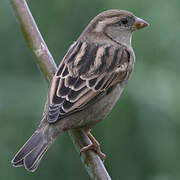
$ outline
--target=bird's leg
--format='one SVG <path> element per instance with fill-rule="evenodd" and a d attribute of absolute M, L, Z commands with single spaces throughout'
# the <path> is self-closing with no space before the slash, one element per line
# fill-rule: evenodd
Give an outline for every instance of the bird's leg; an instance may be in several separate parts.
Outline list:
<path fill-rule="evenodd" d="M 89 150 L 94 150 L 104 161 L 106 157 L 106 155 L 105 154 L 101 152 L 100 145 L 99 143 L 90 132 L 89 130 L 87 133 L 86 133 L 90 140 L 91 140 L 92 144 L 90 144 L 82 148 L 80 152 L 80 156 L 83 152 L 87 152 Z"/>

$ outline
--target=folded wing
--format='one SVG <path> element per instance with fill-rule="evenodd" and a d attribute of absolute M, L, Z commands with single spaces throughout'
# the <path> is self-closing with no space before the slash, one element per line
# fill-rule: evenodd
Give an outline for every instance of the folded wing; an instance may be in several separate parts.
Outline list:
<path fill-rule="evenodd" d="M 52 81 L 51 87 L 49 93 L 49 97 L 48 122 L 53 123 L 62 118 L 70 113 L 81 110 L 86 107 L 91 100 L 116 83 L 124 79 L 127 74 L 128 64 L 130 56 L 128 52 L 125 47 L 115 47 L 110 45 L 98 44 L 89 44 L 85 42 L 75 42 L 70 48 L 61 63 Z"/>

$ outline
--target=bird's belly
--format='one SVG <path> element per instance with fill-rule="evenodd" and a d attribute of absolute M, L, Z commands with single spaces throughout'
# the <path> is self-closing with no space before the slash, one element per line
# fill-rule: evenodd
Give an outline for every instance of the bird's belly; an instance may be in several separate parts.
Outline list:
<path fill-rule="evenodd" d="M 84 125 L 84 126 L 89 128 L 90 127 L 94 126 L 97 123 L 105 118 L 110 112 L 118 100 L 122 91 L 122 87 L 121 89 L 119 84 L 114 87 L 113 88 L 107 95 L 102 98 L 97 102 L 91 106 L 92 107 L 87 108 L 87 112 L 86 121 Z"/>
<path fill-rule="evenodd" d="M 95 103 L 89 106 L 81 111 L 74 113 L 68 116 L 49 126 L 49 132 L 53 138 L 65 131 L 74 128 L 85 128 L 89 129 L 91 128 L 100 121 L 103 120 L 112 109 L 118 100 L 124 88 L 121 87 L 120 84 L 116 84 L 110 92 L 98 101 Z M 44 123 L 47 124 L 47 123 L 48 122 Z"/>
<path fill-rule="evenodd" d="M 122 89 L 118 83 L 109 93 L 95 103 L 91 105 L 82 111 L 75 113 L 70 116 L 67 121 L 72 122 L 71 127 L 72 128 L 79 128 L 81 127 L 90 128 L 100 121 L 103 120 L 112 109 L 118 100 L 122 92 L 123 88 Z"/>

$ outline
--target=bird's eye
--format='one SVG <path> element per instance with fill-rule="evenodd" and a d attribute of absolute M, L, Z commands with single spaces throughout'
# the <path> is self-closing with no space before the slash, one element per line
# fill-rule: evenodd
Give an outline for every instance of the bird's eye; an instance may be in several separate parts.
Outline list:
<path fill-rule="evenodd" d="M 123 18 L 120 20 L 121 24 L 125 25 L 128 24 L 128 19 L 127 18 Z"/>

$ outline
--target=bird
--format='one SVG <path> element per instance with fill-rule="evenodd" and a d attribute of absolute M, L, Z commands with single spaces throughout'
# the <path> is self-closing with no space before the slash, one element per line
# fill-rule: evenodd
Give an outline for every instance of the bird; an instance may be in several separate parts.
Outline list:
<path fill-rule="evenodd" d="M 105 118 L 115 105 L 119 98 L 132 74 L 135 63 L 135 55 L 131 44 L 131 40 L 133 32 L 149 25 L 146 21 L 137 17 L 132 13 L 125 10 L 113 9 L 102 12 L 92 19 L 85 29 L 80 35 L 78 39 L 71 45 L 62 60 L 52 80 L 49 90 L 47 101 L 40 125 L 34 133 L 16 154 L 11 162 L 13 166 L 17 167 L 22 166 L 27 170 L 33 172 L 36 170 L 43 156 L 50 146 L 59 135 L 71 129 L 81 129 L 88 136 L 92 143 L 89 145 L 82 148 L 80 153 L 83 153 L 89 150 L 93 150 L 104 159 L 106 155 L 100 151 L 99 144 L 97 140 L 93 136 L 90 131 L 96 124 Z"/>

